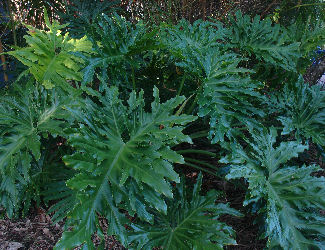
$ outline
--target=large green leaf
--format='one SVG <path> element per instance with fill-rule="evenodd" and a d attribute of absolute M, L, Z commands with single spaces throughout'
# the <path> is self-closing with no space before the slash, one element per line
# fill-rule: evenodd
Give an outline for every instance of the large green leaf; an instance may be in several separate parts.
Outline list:
<path fill-rule="evenodd" d="M 75 53 L 91 53 L 92 46 L 90 41 L 88 41 L 86 37 L 79 39 L 70 39 L 67 32 L 63 37 L 60 30 L 66 27 L 68 25 L 60 25 L 56 20 L 51 25 L 45 12 L 45 18 L 47 27 L 50 31 L 42 31 L 29 26 L 29 35 L 24 36 L 28 45 L 27 47 L 17 49 L 8 53 L 16 58 L 28 67 L 29 72 L 34 76 L 37 81 L 44 85 L 45 88 L 50 89 L 57 85 L 66 91 L 75 92 L 75 89 L 66 80 L 74 80 L 79 81 L 82 79 L 82 75 L 80 71 L 83 67 L 84 61 L 80 56 L 76 56 Z"/>
<path fill-rule="evenodd" d="M 263 85 L 258 82 L 253 80 L 247 75 L 250 71 L 238 66 L 242 59 L 236 57 L 234 53 L 222 54 L 219 50 L 215 49 L 209 51 L 201 57 L 201 62 L 206 76 L 203 83 L 203 90 L 198 99 L 199 109 L 199 116 L 204 117 L 210 117 L 210 128 L 209 137 L 213 143 L 223 143 L 225 140 L 225 136 L 229 139 L 235 139 L 242 134 L 240 127 L 246 126 L 248 123 L 258 125 L 258 118 L 264 117 L 263 105 L 265 99 L 258 91 Z"/>
<path fill-rule="evenodd" d="M 215 24 L 211 22 L 198 20 L 191 24 L 183 19 L 181 22 L 174 26 L 161 25 L 161 40 L 163 44 L 173 56 L 177 65 L 185 69 L 188 74 L 196 74 L 200 76 L 205 76 L 205 74 L 202 63 L 203 56 L 207 55 L 216 49 L 224 48 L 228 48 L 227 46 L 221 45 L 220 40 L 225 39 L 225 28 L 219 23 Z"/>
<path fill-rule="evenodd" d="M 66 112 L 62 107 L 66 104 L 61 97 L 53 91 L 47 91 L 39 86 L 34 86 L 31 82 L 22 88 L 18 86 L 8 94 L 1 97 L 0 104 L 0 161 L 1 205 L 5 207 L 10 216 L 19 209 L 20 203 L 18 196 L 19 191 L 30 182 L 30 174 L 31 162 L 33 159 L 37 161 L 41 158 L 41 137 L 48 134 L 57 135 L 63 135 L 63 128 L 67 126 L 63 118 L 68 118 Z M 69 99 L 64 100 L 69 102 Z"/>
<path fill-rule="evenodd" d="M 301 57 L 298 62 L 298 69 L 301 74 L 305 74 L 309 67 L 311 63 L 311 60 L 314 61 L 313 64 L 321 58 L 323 54 L 317 54 L 314 52 L 325 45 L 325 24 L 324 20 L 313 20 L 310 16 L 306 22 L 302 18 L 298 18 L 295 23 L 294 23 L 287 28 L 288 30 L 287 34 L 288 36 L 288 40 L 300 42 L 300 51 Z M 313 80 L 318 80 L 317 78 Z"/>
<path fill-rule="evenodd" d="M 241 11 L 237 11 L 235 16 L 229 19 L 231 24 L 228 35 L 228 39 L 232 46 L 244 51 L 262 61 L 272 65 L 278 67 L 291 71 L 296 71 L 296 64 L 299 57 L 299 47 L 300 43 L 288 40 L 284 29 L 278 24 L 272 24 L 271 20 L 269 19 L 260 20 L 260 16 L 256 15 L 253 19 L 248 15 L 242 15 Z"/>
<path fill-rule="evenodd" d="M 322 169 L 317 166 L 290 166 L 289 161 L 308 148 L 308 147 L 295 141 L 281 142 L 279 146 L 275 146 L 277 133 L 275 129 L 271 127 L 270 131 L 262 130 L 252 132 L 253 141 L 248 142 L 249 146 L 244 150 L 239 147 L 231 157 L 223 158 L 222 162 L 231 164 L 231 168 L 230 172 L 227 176 L 228 179 L 240 178 L 244 177 L 249 182 L 249 191 L 244 204 L 246 204 L 260 200 L 265 200 L 267 204 L 266 210 L 267 218 L 266 222 L 267 226 L 266 233 L 268 237 L 268 245 L 271 249 L 279 247 L 286 249 L 309 249 L 313 248 L 322 249 L 325 238 L 325 218 L 322 212 L 325 208 L 325 177 L 316 177 L 313 173 Z M 265 211 L 265 208 L 261 208 L 261 212 Z"/>
<path fill-rule="evenodd" d="M 167 250 L 176 250 L 180 249 L 184 250 L 191 249 L 203 250 L 210 249 L 223 249 L 223 246 L 236 244 L 234 237 L 234 231 L 224 223 L 218 221 L 219 216 L 223 214 L 230 214 L 236 216 L 242 215 L 235 210 L 228 207 L 228 205 L 223 203 L 215 204 L 218 194 L 215 190 L 209 191 L 205 197 L 199 194 L 202 182 L 202 175 L 200 174 L 191 194 L 188 188 L 183 181 L 177 185 L 174 199 L 167 199 L 168 209 L 167 214 L 159 213 L 155 212 L 155 220 L 153 225 L 149 224 L 138 224 L 131 225 L 135 232 L 129 237 L 132 246 L 131 249 L 152 249 L 155 247 L 161 247 Z"/>
<path fill-rule="evenodd" d="M 291 85 L 286 85 L 283 91 L 278 94 L 274 94 L 270 100 L 270 106 L 273 110 L 273 111 L 278 113 L 279 119 L 282 123 L 284 127 L 283 134 L 287 134 L 295 130 L 297 139 L 301 139 L 301 137 L 309 139 L 311 138 L 313 142 L 321 146 L 325 146 L 325 132 L 324 128 L 325 122 L 325 91 L 318 85 L 310 86 L 304 82 L 303 78 L 301 76 L 296 83 Z"/>
<path fill-rule="evenodd" d="M 176 27 L 169 27 L 163 34 L 162 40 L 172 54 L 176 61 L 176 65 L 183 68 L 186 72 L 195 76 L 198 80 L 199 87 L 196 91 L 198 104 L 199 104 L 198 112 L 199 116 L 210 118 L 210 128 L 209 137 L 213 143 L 221 143 L 225 146 L 225 137 L 232 140 L 242 134 L 240 127 L 244 126 L 248 123 L 252 123 L 257 124 L 256 119 L 264 116 L 261 103 L 264 103 L 264 97 L 257 91 L 264 86 L 257 81 L 253 81 L 248 75 L 254 71 L 239 67 L 246 59 L 241 57 L 229 50 L 229 46 L 222 43 L 226 39 L 226 35 L 230 32 L 219 23 L 215 24 L 198 20 L 191 25 L 184 21 L 180 22 Z"/>
<path fill-rule="evenodd" d="M 320 20 L 317 20 L 319 21 L 314 23 L 309 19 L 308 18 L 308 22 L 304 22 L 300 19 L 298 19 L 298 21 L 288 27 L 288 31 L 287 35 L 290 40 L 300 42 L 300 50 L 301 54 L 305 57 L 309 56 L 309 53 L 317 49 L 317 46 L 321 46 L 325 44 L 325 22 Z"/>
<path fill-rule="evenodd" d="M 90 83 L 93 79 L 96 70 L 98 67 L 101 71 L 98 77 L 102 85 L 106 86 L 108 84 L 118 85 L 129 81 L 128 76 L 133 75 L 134 78 L 134 70 L 144 63 L 143 59 L 140 57 L 147 51 L 157 48 L 156 35 L 156 30 L 149 31 L 148 29 L 142 21 L 140 21 L 135 25 L 115 13 L 111 17 L 104 14 L 97 20 L 93 26 L 93 30 L 89 33 L 89 37 L 93 42 L 94 50 L 97 52 L 89 60 L 87 65 L 83 72 L 84 73 L 82 83 Z M 135 80 L 133 80 L 134 88 L 135 86 Z M 103 86 L 100 86 L 100 90 L 102 90 Z"/>
<path fill-rule="evenodd" d="M 80 172 L 66 183 L 71 189 L 76 190 L 79 202 L 68 216 L 72 218 L 70 226 L 74 227 L 72 231 L 64 232 L 62 238 L 57 244 L 56 249 L 69 248 L 85 243 L 88 247 L 92 247 L 91 236 L 98 228 L 98 213 L 106 217 L 109 222 L 108 234 L 117 236 L 123 244 L 127 245 L 126 231 L 124 225 L 126 218 L 118 209 L 122 207 L 132 214 L 136 212 L 141 219 L 151 222 L 153 217 L 147 212 L 147 208 L 151 207 L 166 213 L 167 208 L 162 196 L 172 197 L 172 190 L 169 181 L 179 182 L 178 174 L 173 170 L 173 163 L 184 163 L 182 156 L 173 151 L 170 147 L 182 142 L 191 143 L 191 139 L 182 133 L 182 125 L 195 120 L 195 117 L 186 115 L 175 116 L 171 113 L 184 101 L 185 97 L 176 97 L 160 105 L 157 87 L 154 91 L 154 100 L 151 104 L 151 113 L 146 112 L 144 108 L 143 91 L 137 96 L 135 92 L 131 93 L 126 107 L 119 98 L 117 88 L 113 87 L 105 90 L 106 94 L 99 99 L 100 105 L 96 104 L 90 100 L 86 100 L 86 109 L 71 109 L 71 111 L 80 122 L 79 128 L 70 130 L 69 142 L 77 151 L 74 155 L 64 157 L 67 165 Z"/>

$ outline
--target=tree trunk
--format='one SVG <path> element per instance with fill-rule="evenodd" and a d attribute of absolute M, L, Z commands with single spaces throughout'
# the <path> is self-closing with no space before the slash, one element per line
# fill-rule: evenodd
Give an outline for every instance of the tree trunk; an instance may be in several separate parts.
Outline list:
<path fill-rule="evenodd" d="M 0 52 L 1 56 L 0 57 L 1 57 L 1 61 L 4 73 L 4 81 L 6 82 L 8 81 L 8 77 L 6 73 L 7 68 L 5 57 L 3 54 L 1 54 L 2 53 L 4 52 L 3 49 L 2 43 L 0 38 Z"/>

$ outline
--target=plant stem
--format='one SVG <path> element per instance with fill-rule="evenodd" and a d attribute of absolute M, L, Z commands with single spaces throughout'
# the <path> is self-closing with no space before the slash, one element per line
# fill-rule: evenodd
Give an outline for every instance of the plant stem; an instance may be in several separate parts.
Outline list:
<path fill-rule="evenodd" d="M 325 3 L 310 3 L 308 4 L 303 4 L 297 5 L 289 9 L 290 10 L 296 8 L 304 7 L 308 6 L 321 5 L 325 5 Z"/>
<path fill-rule="evenodd" d="M 70 15 L 69 8 L 66 7 L 65 9 L 68 15 Z M 65 6 L 68 6 L 67 0 L 64 0 L 65 4 Z"/>
<path fill-rule="evenodd" d="M 202 83 L 196 92 L 196 95 L 194 100 L 192 104 L 188 110 L 187 114 L 191 114 L 193 111 L 196 104 L 198 100 L 198 95 L 201 91 L 203 87 L 203 85 Z"/>
<path fill-rule="evenodd" d="M 219 177 L 219 175 L 218 175 L 215 173 L 214 173 L 211 171 L 205 168 L 197 166 L 197 165 L 187 162 L 184 164 L 182 165 L 187 165 L 189 166 L 197 169 L 208 173 L 217 177 Z"/>
<path fill-rule="evenodd" d="M 132 77 L 133 90 L 136 90 L 135 79 L 135 73 L 133 65 L 131 65 Z"/>
<path fill-rule="evenodd" d="M 177 94 L 177 96 L 180 96 L 182 89 L 183 88 L 186 77 L 185 71 L 184 74 L 179 88 Z"/>
<path fill-rule="evenodd" d="M 213 153 L 209 151 L 203 150 L 187 149 L 185 150 L 178 150 L 177 153 L 182 154 L 193 153 L 197 154 L 201 154 L 210 156 L 214 157 L 216 156 L 215 153 Z"/>
<path fill-rule="evenodd" d="M 215 166 L 211 164 L 198 160 L 192 158 L 184 157 L 184 160 L 188 162 L 196 163 L 210 168 L 214 170 L 217 170 L 218 172 L 218 167 Z"/>
<path fill-rule="evenodd" d="M 200 131 L 189 135 L 191 138 L 192 139 L 207 137 L 209 132 L 210 131 L 206 130 L 204 131 Z"/>

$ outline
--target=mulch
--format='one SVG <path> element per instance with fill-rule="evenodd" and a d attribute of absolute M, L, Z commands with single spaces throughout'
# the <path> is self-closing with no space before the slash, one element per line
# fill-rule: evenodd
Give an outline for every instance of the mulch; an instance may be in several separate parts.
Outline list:
<path fill-rule="evenodd" d="M 10 220 L 7 218 L 0 220 L 0 250 L 19 250 L 31 249 L 35 250 L 52 249 L 61 236 L 62 232 L 62 224 L 53 224 L 49 215 L 46 215 L 45 210 L 39 210 L 39 213 L 31 212 L 27 218 L 15 220 Z"/>
<path fill-rule="evenodd" d="M 0 220 L 0 250 L 43 250 L 52 249 L 61 237 L 63 230 L 64 222 L 54 224 L 51 220 L 51 216 L 47 215 L 45 210 L 41 209 L 33 209 L 27 217 L 28 218 L 16 219 L 11 220 L 7 218 Z M 114 237 L 105 235 L 105 249 L 114 250 L 121 250 L 125 249 Z M 101 243 L 100 238 L 95 234 L 92 239 L 96 247 Z M 77 247 L 73 249 L 76 250 L 81 249 L 81 247 Z M 103 219 L 102 223 L 107 223 Z"/>

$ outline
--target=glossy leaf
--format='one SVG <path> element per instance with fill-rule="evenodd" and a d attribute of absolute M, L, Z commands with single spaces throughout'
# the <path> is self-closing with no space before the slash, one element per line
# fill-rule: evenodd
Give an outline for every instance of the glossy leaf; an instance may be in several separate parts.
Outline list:
<path fill-rule="evenodd" d="M 199 195 L 202 182 L 202 175 L 200 174 L 194 187 L 191 194 L 188 188 L 183 181 L 177 185 L 174 199 L 167 199 L 168 209 L 167 214 L 159 213 L 155 213 L 155 220 L 153 225 L 147 224 L 133 224 L 134 233 L 129 237 L 132 245 L 131 249 L 152 249 L 155 247 L 161 247 L 166 250 L 179 249 L 222 249 L 226 245 L 231 245 L 236 244 L 234 237 L 234 232 L 231 227 L 217 220 L 221 214 L 230 214 L 236 216 L 240 216 L 241 214 L 224 203 L 214 204 L 219 194 L 213 189 L 204 196 Z"/>
<path fill-rule="evenodd" d="M 79 128 L 70 131 L 69 142 L 77 151 L 74 155 L 64 157 L 65 163 L 79 172 L 76 176 L 69 180 L 67 184 L 70 188 L 76 191 L 79 202 L 68 216 L 72 216 L 72 221 L 69 225 L 73 227 L 72 231 L 64 232 L 62 238 L 57 245 L 57 249 L 74 247 L 84 243 L 91 247 L 91 235 L 98 229 L 98 213 L 106 217 L 109 222 L 108 233 L 119 238 L 123 244 L 127 245 L 127 235 L 124 226 L 126 222 L 125 216 L 118 209 L 122 207 L 132 214 L 137 213 L 142 220 L 152 221 L 152 215 L 148 212 L 148 208 L 152 207 L 165 213 L 167 208 L 162 196 L 172 197 L 172 191 L 169 181 L 179 182 L 178 174 L 173 170 L 173 163 L 184 163 L 183 157 L 174 151 L 170 147 L 182 142 L 191 143 L 191 139 L 182 133 L 182 126 L 196 119 L 194 116 L 182 115 L 173 115 L 174 110 L 184 101 L 185 97 L 177 97 L 160 104 L 158 89 L 154 88 L 154 100 L 151 104 L 151 112 L 147 113 L 144 109 L 143 90 L 138 95 L 134 92 L 131 93 L 126 106 L 120 101 L 117 88 L 106 88 L 106 94 L 99 99 L 100 104 L 95 104 L 90 99 L 86 100 L 86 109 L 71 109 L 72 114 L 79 120 Z"/>
<path fill-rule="evenodd" d="M 0 162 L 1 204 L 6 208 L 7 212 L 10 216 L 20 208 L 20 199 L 17 198 L 20 190 L 30 182 L 30 178 L 31 164 L 32 160 L 38 161 L 41 156 L 41 138 L 43 134 L 64 135 L 63 130 L 68 124 L 61 118 L 65 117 L 68 118 L 66 112 L 63 108 L 67 103 L 61 98 L 53 91 L 47 91 L 39 86 L 34 86 L 31 81 L 23 87 L 16 86 L 7 96 L 2 96 L 0 102 Z"/>
<path fill-rule="evenodd" d="M 257 130 L 252 133 L 253 140 L 249 142 L 249 147 L 245 150 L 238 148 L 233 158 L 224 158 L 222 162 L 231 164 L 231 168 L 230 173 L 226 176 L 228 179 L 245 178 L 249 184 L 249 191 L 246 198 L 245 204 L 262 200 L 266 201 L 267 205 L 266 212 L 267 217 L 266 224 L 266 235 L 268 238 L 268 245 L 271 249 L 279 247 L 286 249 L 307 249 L 311 248 L 322 249 L 322 245 L 325 239 L 324 223 L 325 219 L 321 212 L 325 209 L 325 177 L 314 177 L 313 173 L 322 169 L 317 166 L 294 166 L 290 165 L 290 160 L 296 157 L 308 147 L 296 141 L 282 142 L 276 147 L 277 131 L 272 127 L 270 131 L 264 130 Z"/>

